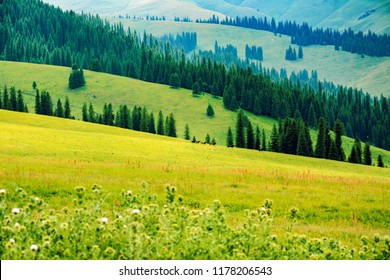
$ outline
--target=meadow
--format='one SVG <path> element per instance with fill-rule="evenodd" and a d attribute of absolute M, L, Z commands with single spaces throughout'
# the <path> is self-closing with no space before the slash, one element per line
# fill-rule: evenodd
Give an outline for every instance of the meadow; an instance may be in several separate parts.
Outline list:
<path fill-rule="evenodd" d="M 196 32 L 198 40 L 198 49 L 205 50 L 214 50 L 214 42 L 218 41 L 219 46 L 225 46 L 231 44 L 237 47 L 239 57 L 245 60 L 245 44 L 251 45 L 262 46 L 264 55 L 263 67 L 270 68 L 274 68 L 278 71 L 282 68 L 287 70 L 288 76 L 293 71 L 298 72 L 305 69 L 310 73 L 312 70 L 316 70 L 320 81 L 324 80 L 350 87 L 355 87 L 369 93 L 374 96 L 389 96 L 390 83 L 387 74 L 390 70 L 390 59 L 387 57 L 375 57 L 365 56 L 363 59 L 360 55 L 339 51 L 335 51 L 333 46 L 313 46 L 303 47 L 304 59 L 296 61 L 285 61 L 285 52 L 291 43 L 290 37 L 286 36 L 275 36 L 273 33 L 230 26 L 164 21 L 155 21 L 109 18 L 111 22 L 121 22 L 125 28 L 129 27 L 141 34 L 145 31 L 151 33 L 155 36 L 161 36 L 165 34 L 175 34 L 183 32 Z M 293 45 L 297 51 L 299 46 Z"/>
<path fill-rule="evenodd" d="M 388 169 L 272 153 L 205 145 L 193 144 L 188 141 L 70 120 L 0 110 L 0 188 L 7 192 L 1 211 L 2 223 L 16 223 L 11 217 L 28 221 L 32 219 L 32 226 L 37 225 L 49 215 L 58 227 L 62 223 L 77 223 L 69 220 L 72 215 L 64 215 L 64 206 L 72 213 L 78 208 L 87 210 L 83 219 L 92 218 L 91 226 L 101 225 L 101 218 L 106 217 L 112 222 L 118 214 L 124 217 L 129 210 L 139 209 L 150 204 L 157 204 L 159 214 L 167 202 L 166 186 L 175 187 L 176 200 L 184 207 L 183 213 L 212 207 L 214 200 L 219 200 L 223 215 L 223 222 L 214 217 L 211 223 L 222 224 L 227 231 L 242 232 L 246 220 L 252 210 L 257 225 L 248 236 L 252 237 L 263 224 L 257 211 L 263 207 L 273 209 L 265 233 L 279 238 L 281 248 L 299 235 L 304 235 L 305 240 L 315 238 L 329 245 L 323 238 L 338 240 L 341 245 L 358 251 L 363 248 L 362 239 L 382 252 L 388 252 L 388 239 L 383 237 L 390 234 L 390 215 L 390 178 Z M 95 184 L 103 186 L 104 195 L 98 204 L 95 200 L 78 205 L 79 190 L 91 192 Z M 145 188 L 150 197 L 158 197 L 129 205 L 123 205 L 123 196 L 129 189 L 134 193 L 145 193 Z M 45 202 L 44 208 L 30 208 L 29 203 L 35 203 L 35 197 Z M 9 215 L 13 208 L 21 208 L 25 216 Z M 8 238 L 16 231 L 2 228 L 2 234 Z M 335 258 L 363 258 L 357 255 L 334 255 Z M 38 235 L 29 237 L 29 242 L 43 242 Z M 287 256 L 285 258 L 310 258 L 304 254 Z M 18 251 L 15 258 L 33 258 L 29 254 L 23 255 Z M 368 258 L 389 258 L 384 256 L 372 254 Z M 139 241 L 147 242 L 146 235 L 139 235 Z M 384 243 L 375 247 L 374 239 Z M 243 258 L 255 258 L 256 254 L 250 254 Z M 1 247 L 10 241 L 3 238 Z M 128 226 L 134 222 L 129 215 Z M 275 254 L 262 258 L 277 258 Z M 175 254 L 172 258 L 186 258 Z M 25 250 L 30 251 L 30 246 L 24 245 Z M 271 206 L 264 201 L 268 200 L 273 202 Z M 69 258 L 82 256 L 70 254 Z M 147 258 L 142 255 L 133 255 L 140 258 Z M 160 258 L 170 258 L 163 254 Z M 9 259 L 13 255 L 4 255 Z M 101 255 L 93 258 L 105 258 Z M 233 254 L 231 258 L 239 258 Z M 203 254 L 198 258 L 206 258 Z"/>
<path fill-rule="evenodd" d="M 153 112 L 156 118 L 160 109 L 166 117 L 172 112 L 175 116 L 178 138 L 184 138 L 184 129 L 187 122 L 189 125 L 191 137 L 195 135 L 198 140 L 204 141 L 207 134 L 215 138 L 218 145 L 226 145 L 227 130 L 229 126 L 234 130 L 236 123 L 236 113 L 224 108 L 221 98 L 213 98 L 207 94 L 194 98 L 190 90 L 182 89 L 173 89 L 166 85 L 161 85 L 124 77 L 84 70 L 87 85 L 74 90 L 69 90 L 68 83 L 70 68 L 64 67 L 0 61 L 0 88 L 3 89 L 4 85 L 13 86 L 21 90 L 30 112 L 34 112 L 35 100 L 35 92 L 32 87 L 33 80 L 38 84 L 37 88 L 41 91 L 45 90 L 49 92 L 55 104 L 58 98 L 63 102 L 68 95 L 72 112 L 76 119 L 81 119 L 81 115 L 83 103 L 92 103 L 96 111 L 101 113 L 104 103 L 112 103 L 114 110 L 118 109 L 119 105 L 126 105 L 131 108 L 136 105 L 141 107 L 146 106 L 149 112 Z M 267 117 L 257 116 L 249 112 L 245 112 L 253 125 L 265 130 L 268 142 L 271 133 L 272 127 L 276 120 Z M 383 156 L 385 164 L 390 162 L 390 152 L 372 147 L 373 162 L 375 165 L 378 154 Z M 343 146 L 347 157 L 353 145 L 353 140 L 343 136 Z M 210 118 L 206 114 L 206 109 L 209 103 L 214 107 L 215 116 Z M 312 141 L 315 142 L 317 136 L 316 131 L 311 131 Z"/>

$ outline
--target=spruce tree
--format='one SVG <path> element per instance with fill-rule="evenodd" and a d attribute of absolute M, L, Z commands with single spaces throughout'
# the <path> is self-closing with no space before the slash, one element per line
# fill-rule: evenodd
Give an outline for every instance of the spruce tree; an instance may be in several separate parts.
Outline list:
<path fill-rule="evenodd" d="M 262 131 L 262 142 L 261 149 L 262 151 L 266 151 L 267 150 L 266 143 L 266 134 L 264 128 Z"/>
<path fill-rule="evenodd" d="M 247 128 L 246 147 L 249 149 L 255 149 L 255 141 L 253 132 L 253 128 L 251 123 L 249 120 Z"/>
<path fill-rule="evenodd" d="M 167 136 L 173 137 L 177 137 L 176 130 L 176 123 L 174 117 L 175 116 L 171 113 L 169 116 L 168 129 L 168 134 Z"/>
<path fill-rule="evenodd" d="M 149 130 L 149 115 L 147 111 L 146 107 L 143 107 L 141 114 L 140 127 L 140 131 L 144 132 L 148 132 Z"/>
<path fill-rule="evenodd" d="M 325 133 L 326 133 L 325 121 L 324 117 L 321 117 L 319 120 L 318 131 L 317 141 L 315 149 L 315 157 L 320 158 L 326 158 L 326 144 L 325 146 L 326 137 Z"/>
<path fill-rule="evenodd" d="M 16 111 L 17 111 L 17 100 L 16 91 L 15 87 L 11 87 L 10 90 L 10 103 L 9 110 Z"/>
<path fill-rule="evenodd" d="M 234 147 L 233 136 L 233 134 L 231 129 L 229 126 L 227 134 L 227 147 Z"/>
<path fill-rule="evenodd" d="M 88 104 L 84 103 L 82 109 L 82 120 L 86 122 L 88 122 L 88 116 L 87 105 Z M 108 110 L 107 109 L 106 103 L 104 108 L 106 109 L 104 111 Z M 105 124 L 107 124 L 106 121 Z"/>
<path fill-rule="evenodd" d="M 188 123 L 185 125 L 184 138 L 186 140 L 190 140 L 190 131 Z"/>
<path fill-rule="evenodd" d="M 367 142 L 366 141 L 364 148 L 364 164 L 367 165 L 372 165 L 372 158 L 370 148 L 370 144 Z"/>
<path fill-rule="evenodd" d="M 157 134 L 159 135 L 163 135 L 165 134 L 164 125 L 164 118 L 162 113 L 160 109 L 158 116 L 157 129 Z"/>
<path fill-rule="evenodd" d="M 336 120 L 335 125 L 334 131 L 335 133 L 335 147 L 338 161 L 345 161 L 345 154 L 342 147 L 342 139 L 343 131 L 342 124 L 340 120 Z"/>
<path fill-rule="evenodd" d="M 273 128 L 271 133 L 270 144 L 270 150 L 273 152 L 279 152 L 279 136 L 278 131 L 276 127 L 276 125 L 274 122 Z"/>
<path fill-rule="evenodd" d="M 310 128 L 315 128 L 317 125 L 317 120 L 316 115 L 315 113 L 313 104 L 311 104 L 309 108 L 308 119 L 308 124 Z"/>
<path fill-rule="evenodd" d="M 377 166 L 383 168 L 384 168 L 384 163 L 381 155 L 379 153 L 377 160 Z"/>
<path fill-rule="evenodd" d="M 91 102 L 90 102 L 88 110 L 88 121 L 92 123 L 95 123 L 96 122 L 95 117 L 95 113 L 94 108 Z"/>
<path fill-rule="evenodd" d="M 64 117 L 69 119 L 70 117 L 71 119 L 71 114 L 70 103 L 67 95 L 66 97 L 64 107 Z"/>
<path fill-rule="evenodd" d="M 207 116 L 212 117 L 214 116 L 214 112 L 213 108 L 209 102 L 206 112 Z"/>
<path fill-rule="evenodd" d="M 354 145 L 351 150 L 351 152 L 348 158 L 348 162 L 350 163 L 354 163 L 357 164 L 358 162 L 358 158 L 356 146 Z"/>
<path fill-rule="evenodd" d="M 260 151 L 261 149 L 261 135 L 259 126 L 257 124 L 256 128 L 255 143 L 254 149 L 255 147 L 255 149 Z"/>
<path fill-rule="evenodd" d="M 62 118 L 64 117 L 64 110 L 62 106 L 61 100 L 59 98 L 57 102 L 56 112 L 56 116 Z"/>
<path fill-rule="evenodd" d="M 21 112 L 25 112 L 25 106 L 23 98 L 22 93 L 19 89 L 18 91 L 17 100 L 17 111 Z"/>
<path fill-rule="evenodd" d="M 36 91 L 35 102 L 35 113 L 37 114 L 41 114 L 41 105 L 40 100 L 41 102 L 40 95 L 38 88 Z M 4 103 L 5 105 L 5 102 Z"/>
<path fill-rule="evenodd" d="M 156 134 L 155 122 L 154 115 L 153 113 L 150 113 L 149 120 L 149 128 L 148 132 L 154 134 Z"/>
<path fill-rule="evenodd" d="M 237 115 L 236 128 L 236 144 L 235 146 L 239 148 L 245 148 L 246 146 L 246 144 L 244 130 L 243 111 L 241 110 L 240 109 Z"/>
<path fill-rule="evenodd" d="M 205 141 L 207 144 L 211 144 L 211 138 L 209 134 L 207 132 L 206 138 L 205 136 Z"/>
<path fill-rule="evenodd" d="M 197 96 L 200 95 L 201 92 L 199 83 L 197 82 L 195 82 L 192 86 L 192 92 L 193 96 Z"/>

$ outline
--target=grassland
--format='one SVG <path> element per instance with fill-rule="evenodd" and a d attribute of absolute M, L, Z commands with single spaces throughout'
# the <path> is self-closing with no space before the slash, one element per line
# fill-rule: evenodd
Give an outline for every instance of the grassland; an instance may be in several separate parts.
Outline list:
<path fill-rule="evenodd" d="M 306 69 L 310 72 L 317 69 L 319 79 L 329 81 L 346 86 L 360 88 L 374 96 L 389 96 L 390 81 L 387 76 L 390 71 L 390 58 L 386 57 L 379 58 L 366 56 L 363 58 L 359 55 L 346 52 L 335 51 L 333 46 L 311 46 L 303 48 L 304 56 L 304 60 L 292 61 L 285 61 L 285 52 L 290 44 L 290 37 L 286 36 L 275 36 L 273 33 L 236 27 L 204 24 L 169 22 L 171 21 L 159 22 L 140 20 L 132 20 L 120 19 L 124 26 L 140 32 L 144 32 L 151 33 L 156 36 L 160 36 L 167 33 L 196 32 L 198 36 L 198 48 L 204 50 L 213 50 L 215 41 L 218 41 L 220 46 L 231 44 L 237 47 L 239 56 L 245 59 L 245 44 L 251 45 L 262 46 L 264 54 L 264 60 L 261 64 L 267 68 L 274 68 L 278 70 L 285 68 L 289 74 L 293 71 L 297 72 Z M 109 21 L 117 22 L 119 19 L 114 18 Z"/>
<path fill-rule="evenodd" d="M 82 104 L 92 102 L 96 111 L 101 112 L 105 102 L 111 102 L 116 110 L 119 105 L 126 104 L 132 108 L 134 105 L 147 107 L 149 111 L 154 111 L 155 117 L 160 109 L 166 116 L 171 112 L 175 114 L 178 137 L 183 139 L 185 123 L 189 123 L 191 135 L 195 135 L 198 140 L 203 140 L 208 133 L 215 138 L 218 145 L 225 145 L 227 129 L 230 125 L 234 129 L 236 120 L 236 113 L 225 109 L 221 99 L 216 99 L 206 94 L 197 98 L 192 97 L 191 91 L 183 89 L 172 89 L 168 86 L 150 83 L 128 78 L 101 73 L 85 71 L 86 86 L 72 91 L 68 87 L 69 68 L 52 66 L 0 61 L 0 87 L 12 85 L 23 92 L 31 113 L 34 109 L 35 95 L 31 82 L 36 81 L 39 89 L 49 91 L 54 102 L 59 98 L 63 101 L 68 95 L 71 104 L 72 114 L 80 120 Z M 265 117 L 259 117 L 247 112 L 249 119 L 256 125 L 265 130 L 268 139 L 275 120 Z M 390 163 L 390 152 L 372 147 L 373 163 L 376 163 L 377 155 L 381 154 L 384 158 L 385 163 Z M 353 139 L 343 137 L 343 143 L 344 150 L 348 154 L 353 144 Z M 209 102 L 215 110 L 215 116 L 211 118 L 206 116 L 206 109 Z M 312 140 L 316 141 L 316 132 L 312 131 Z"/>
<path fill-rule="evenodd" d="M 19 186 L 48 202 L 51 207 L 58 209 L 65 206 L 72 207 L 73 201 L 70 195 L 76 185 L 90 187 L 95 183 L 101 184 L 108 190 L 107 209 L 114 209 L 116 204 L 114 197 L 122 190 L 140 191 L 142 182 L 147 182 L 149 191 L 163 198 L 166 183 L 177 187 L 179 195 L 185 196 L 185 203 L 191 207 L 204 207 L 215 199 L 219 199 L 228 212 L 229 223 L 234 226 L 241 222 L 246 209 L 260 208 L 266 197 L 274 201 L 274 233 L 283 232 L 288 228 L 295 233 L 303 233 L 311 237 L 333 237 L 349 244 L 356 244 L 362 235 L 372 236 L 376 233 L 383 235 L 390 234 L 390 203 L 390 177 L 387 169 L 271 153 L 193 144 L 183 140 L 158 136 L 110 127 L 31 114 L 24 114 L 0 110 L 0 188 L 10 190 Z M 297 207 L 299 211 L 297 223 L 291 228 L 291 221 L 287 218 L 291 207 Z"/>

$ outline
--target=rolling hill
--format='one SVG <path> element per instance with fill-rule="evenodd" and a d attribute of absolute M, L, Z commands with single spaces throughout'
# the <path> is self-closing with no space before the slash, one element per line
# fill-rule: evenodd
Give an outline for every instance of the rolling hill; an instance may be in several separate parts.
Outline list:
<path fill-rule="evenodd" d="M 224 108 L 221 99 L 216 99 L 207 94 L 194 98 L 190 90 L 180 89 L 173 89 L 168 86 L 146 82 L 124 77 L 89 71 L 85 71 L 86 86 L 71 91 L 68 86 L 68 79 L 70 72 L 70 68 L 44 65 L 0 61 L 0 87 L 4 88 L 4 84 L 15 87 L 23 92 L 30 111 L 34 110 L 35 95 L 31 82 L 36 81 L 39 89 L 49 91 L 54 102 L 59 98 L 63 101 L 68 95 L 71 105 L 72 113 L 76 118 L 81 119 L 81 109 L 84 102 L 92 102 L 96 111 L 101 113 L 104 103 L 113 103 L 114 110 L 118 109 L 119 105 L 128 105 L 131 109 L 134 105 L 145 106 L 156 115 L 161 109 L 165 116 L 172 112 L 175 116 L 178 137 L 183 139 L 185 124 L 189 123 L 191 138 L 194 134 L 199 141 L 205 139 L 207 133 L 216 138 L 217 144 L 225 147 L 227 129 L 229 125 L 233 130 L 236 125 L 236 113 Z M 246 114 L 254 126 L 258 125 L 265 130 L 268 140 L 275 120 L 267 117 L 259 117 L 247 112 Z M 372 147 L 373 162 L 375 163 L 379 153 L 383 155 L 386 165 L 390 160 L 390 152 Z M 343 137 L 344 149 L 347 155 L 353 144 L 353 139 Z M 206 109 L 209 103 L 213 106 L 216 115 L 211 118 L 206 116 Z M 312 131 L 312 140 L 316 141 L 316 132 Z"/>
<path fill-rule="evenodd" d="M 279 154 L 216 146 L 198 145 L 182 140 L 71 120 L 0 110 L 0 187 L 9 191 L 19 186 L 47 202 L 49 207 L 60 211 L 65 207 L 73 208 L 73 200 L 68 197 L 77 185 L 89 187 L 97 183 L 107 189 L 106 204 L 100 205 L 111 212 L 116 210 L 114 197 L 123 190 L 142 191 L 141 182 L 147 182 L 149 192 L 164 198 L 165 185 L 169 184 L 178 188 L 178 194 L 185 197 L 185 206 L 202 208 L 218 198 L 227 211 L 228 221 L 232 226 L 242 221 L 245 214 L 245 209 L 257 209 L 266 198 L 273 200 L 274 233 L 286 232 L 286 228 L 292 227 L 291 222 L 286 216 L 292 207 L 299 208 L 299 215 L 296 223 L 290 231 L 312 237 L 336 238 L 347 244 L 358 244 L 362 235 L 389 234 L 389 189 L 390 179 L 387 169 L 354 165 L 345 163 Z"/>

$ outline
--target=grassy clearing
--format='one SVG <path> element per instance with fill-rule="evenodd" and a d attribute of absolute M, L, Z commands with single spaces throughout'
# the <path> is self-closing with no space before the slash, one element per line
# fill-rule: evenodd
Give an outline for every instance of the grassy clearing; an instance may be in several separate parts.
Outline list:
<path fill-rule="evenodd" d="M 246 29 L 237 27 L 204 24 L 169 22 L 171 21 L 159 22 L 140 20 L 136 21 L 132 20 L 120 19 L 125 26 L 137 31 L 151 33 L 158 36 L 168 33 L 197 32 L 198 38 L 198 48 L 204 50 L 213 50 L 216 39 L 221 47 L 227 44 L 232 44 L 237 47 L 239 56 L 245 59 L 245 44 L 263 46 L 264 57 L 263 66 L 269 68 L 273 67 L 278 70 L 285 68 L 288 73 L 307 69 L 309 72 L 316 69 L 320 80 L 326 79 L 335 83 L 352 87 L 361 88 L 372 95 L 381 96 L 379 95 L 389 96 L 390 81 L 387 77 L 390 69 L 390 58 L 386 57 L 379 58 L 366 56 L 363 58 L 359 55 L 346 52 L 335 51 L 333 46 L 311 46 L 303 48 L 304 56 L 304 60 L 294 61 L 285 61 L 285 52 L 290 44 L 290 38 L 287 36 L 276 36 L 269 32 Z M 110 21 L 117 22 L 119 19 L 110 19 Z"/>
<path fill-rule="evenodd" d="M 345 163 L 271 153 L 193 144 L 187 141 L 80 122 L 28 114 L 0 111 L 0 188 L 12 190 L 18 186 L 48 202 L 52 208 L 72 207 L 73 203 L 71 196 L 75 186 L 89 187 L 96 183 L 103 185 L 108 192 L 105 207 L 110 209 L 116 205 L 115 197 L 123 190 L 139 191 L 143 182 L 147 182 L 149 192 L 164 198 L 165 185 L 169 184 L 178 188 L 178 194 L 184 196 L 186 206 L 204 208 L 215 199 L 219 199 L 226 210 L 229 224 L 234 226 L 241 223 L 246 209 L 258 209 L 267 198 L 273 201 L 274 233 L 289 231 L 306 234 L 310 237 L 333 237 L 349 244 L 358 244 L 362 235 L 372 236 L 376 233 L 383 235 L 389 234 L 390 218 L 390 179 L 388 169 L 353 165 Z M 291 207 L 297 207 L 299 211 L 296 224 L 291 228 L 291 221 L 287 218 Z M 18 207 L 16 200 L 13 207 Z"/>

